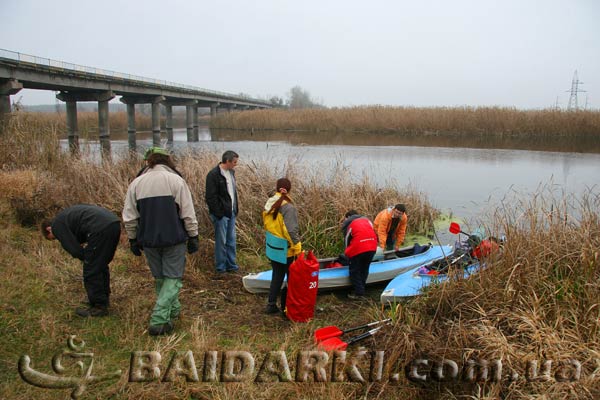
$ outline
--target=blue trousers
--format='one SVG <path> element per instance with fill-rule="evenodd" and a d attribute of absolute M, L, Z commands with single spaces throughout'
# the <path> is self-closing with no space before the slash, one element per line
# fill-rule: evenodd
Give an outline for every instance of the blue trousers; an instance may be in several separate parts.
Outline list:
<path fill-rule="evenodd" d="M 235 219 L 234 215 L 230 218 L 224 216 L 219 219 L 212 214 L 209 214 L 215 230 L 215 246 L 214 255 L 216 272 L 235 271 L 239 268 L 236 263 L 236 242 Z"/>

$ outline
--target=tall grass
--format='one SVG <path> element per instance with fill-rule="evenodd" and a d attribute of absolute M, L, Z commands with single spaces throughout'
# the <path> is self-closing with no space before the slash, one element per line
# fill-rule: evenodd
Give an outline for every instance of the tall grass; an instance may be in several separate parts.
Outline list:
<path fill-rule="evenodd" d="M 12 114 L 8 122 L 7 132 L 10 132 L 27 130 L 27 134 L 37 134 L 49 131 L 56 132 L 62 137 L 66 137 L 66 115 L 64 112 L 60 113 L 37 113 L 20 111 Z M 78 131 L 81 138 L 95 138 L 98 134 L 98 113 L 89 111 L 80 111 L 77 113 Z M 127 112 L 120 111 L 109 113 L 109 123 L 110 129 L 119 130 L 128 130 Z M 137 130 L 152 130 L 152 125 L 151 116 L 140 113 L 136 113 L 135 119 Z"/>
<path fill-rule="evenodd" d="M 393 359 L 408 360 L 419 358 L 454 360 L 462 366 L 470 359 L 502 360 L 504 374 L 500 382 L 473 382 L 457 381 L 444 383 L 440 385 L 453 393 L 446 398 L 469 396 L 475 398 L 532 398 L 537 393 L 545 393 L 548 398 L 577 398 L 594 399 L 600 397 L 600 309 L 597 302 L 600 297 L 600 195 L 591 192 L 581 198 L 555 197 L 543 191 L 530 199 L 510 199 L 505 209 L 489 220 L 491 231 L 507 233 L 507 239 L 502 256 L 490 261 L 486 269 L 470 279 L 444 283 L 418 301 L 396 308 L 398 321 L 383 347 L 392 349 Z M 537 361 L 540 367 L 545 360 L 553 360 L 553 366 L 547 380 L 528 381 L 527 362 Z M 571 383 L 560 382 L 555 375 L 570 360 L 577 360 L 582 366 L 580 379 Z M 509 370 L 518 373 L 520 378 L 512 383 L 509 378 Z M 424 388 L 417 391 L 416 397 L 426 396 L 429 391 Z M 429 390 L 437 385 L 430 381 Z"/>
<path fill-rule="evenodd" d="M 322 256 L 335 255 L 342 251 L 341 233 L 339 229 L 339 218 L 350 209 L 355 209 L 373 219 L 382 208 L 398 203 L 405 203 L 410 213 L 408 232 L 425 234 L 438 214 L 423 193 L 410 189 L 381 188 L 365 179 L 356 183 L 340 163 L 327 172 L 315 169 L 307 175 L 299 175 L 291 159 L 285 168 L 276 172 L 271 165 L 248 162 L 236 168 L 240 210 L 237 220 L 238 245 L 241 249 L 258 254 L 262 252 L 264 241 L 261 212 L 268 197 L 273 192 L 276 180 L 282 176 L 290 178 L 293 185 L 291 196 L 299 211 L 299 221 L 304 244 Z M 5 185 L 15 189 L 4 192 L 4 196 L 9 198 L 23 223 L 31 224 L 43 216 L 49 216 L 57 210 L 70 204 L 91 203 L 104 206 L 120 214 L 128 185 L 144 162 L 137 156 L 125 157 L 100 163 L 91 162 L 86 157 L 72 158 L 58 147 L 57 130 L 53 128 L 32 136 L 29 132 L 35 128 L 27 128 L 29 120 L 17 120 L 1 141 L 7 155 L 0 177 Z M 220 154 L 202 151 L 193 153 L 185 152 L 176 156 L 176 162 L 192 191 L 201 234 L 206 239 L 212 239 L 213 229 L 204 200 L 206 174 L 220 161 Z"/>
<path fill-rule="evenodd" d="M 525 111 L 512 108 L 492 107 L 419 108 L 415 107 L 362 106 L 355 107 L 324 109 L 274 109 L 220 114 L 210 122 L 210 128 L 258 130 L 299 130 L 316 132 L 325 131 L 351 131 L 381 133 L 400 133 L 406 135 L 509 135 L 542 137 L 547 136 L 580 137 L 600 137 L 600 111 L 586 111 L 570 112 L 550 109 Z"/>
<path fill-rule="evenodd" d="M 6 152 L 0 175 L 0 253 L 0 270 L 0 332 L 5 345 L 0 347 L 0 390 L 6 399 L 65 398 L 69 391 L 40 389 L 23 383 L 16 371 L 17 358 L 24 353 L 33 357 L 36 370 L 49 371 L 47 364 L 69 334 L 77 334 L 94 354 L 94 373 L 98 375 L 120 368 L 125 371 L 120 381 L 89 386 L 88 397 L 130 399 L 196 398 L 282 398 L 454 399 L 459 398 L 488 399 L 576 398 L 595 399 L 600 398 L 600 266 L 600 196 L 593 192 L 579 199 L 541 192 L 529 199 L 507 198 L 502 209 L 492 210 L 485 224 L 491 233 L 508 237 L 502 255 L 489 260 L 485 269 L 468 280 L 456 278 L 436 286 L 414 301 L 383 310 L 373 303 L 350 303 L 330 294 L 319 295 L 315 320 L 307 324 L 290 324 L 277 317 L 261 315 L 266 299 L 243 291 L 239 275 L 212 280 L 210 227 L 203 202 L 204 176 L 218 161 L 218 154 L 207 152 L 177 156 L 178 166 L 191 185 L 203 236 L 200 254 L 190 257 L 181 294 L 183 314 L 173 335 L 151 339 L 145 331 L 155 295 L 151 276 L 143 259 L 131 256 L 123 239 L 111 264 L 111 316 L 89 320 L 72 318 L 72 311 L 84 295 L 81 283 L 81 264 L 66 256 L 57 244 L 43 240 L 37 231 L 15 224 L 16 206 L 51 215 L 56 208 L 78 202 L 97 203 L 120 213 L 125 190 L 142 162 L 138 159 L 94 163 L 69 157 L 58 150 L 56 130 L 50 129 L 32 135 L 24 124 L 0 138 L 3 149 L 13 149 L 19 156 Z M 199 365 L 204 350 L 246 350 L 258 356 L 270 350 L 285 350 L 288 354 L 313 348 L 312 333 L 324 325 L 354 326 L 392 314 L 395 324 L 373 340 L 361 342 L 369 349 L 385 351 L 384 381 L 365 384 L 335 383 L 246 383 L 225 384 L 173 382 L 128 383 L 126 370 L 133 350 L 159 351 L 163 356 L 162 373 L 173 352 L 192 350 Z M 326 254 L 336 246 L 337 222 L 342 212 L 354 207 L 371 216 L 383 206 L 401 200 L 412 206 L 409 230 L 428 225 L 427 218 L 432 212 L 425 196 L 410 190 L 403 195 L 390 188 L 378 189 L 367 181 L 352 183 L 343 169 L 334 168 L 331 175 L 300 176 L 291 163 L 282 171 L 292 179 L 292 198 L 297 202 L 306 245 Z M 279 174 L 270 165 L 248 163 L 237 167 L 241 208 L 238 228 L 240 251 L 249 268 L 264 267 L 264 259 L 254 253 L 260 252 L 262 236 L 260 211 Z M 471 359 L 502 360 L 505 374 L 499 382 L 484 379 L 413 383 L 406 380 L 403 368 L 417 358 L 433 361 L 452 360 L 462 367 Z M 561 362 L 574 359 L 582 364 L 581 378 L 573 382 L 558 382 L 555 373 Z M 554 360 L 548 380 L 527 381 L 526 362 Z M 389 373 L 399 373 L 399 383 L 388 383 Z M 506 376 L 510 370 L 520 375 L 513 382 Z"/>

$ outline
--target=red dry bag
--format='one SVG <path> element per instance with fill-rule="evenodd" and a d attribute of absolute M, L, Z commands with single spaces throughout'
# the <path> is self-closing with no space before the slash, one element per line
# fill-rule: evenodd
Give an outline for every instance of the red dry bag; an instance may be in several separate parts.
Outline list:
<path fill-rule="evenodd" d="M 471 252 L 472 256 L 481 259 L 488 256 L 493 253 L 497 252 L 499 250 L 499 246 L 494 240 L 486 239 L 481 241 L 479 245 Z"/>
<path fill-rule="evenodd" d="M 286 314 L 289 319 L 296 322 L 306 322 L 313 319 L 318 287 L 319 263 L 311 250 L 306 257 L 303 251 L 290 266 L 288 276 L 286 306 Z"/>

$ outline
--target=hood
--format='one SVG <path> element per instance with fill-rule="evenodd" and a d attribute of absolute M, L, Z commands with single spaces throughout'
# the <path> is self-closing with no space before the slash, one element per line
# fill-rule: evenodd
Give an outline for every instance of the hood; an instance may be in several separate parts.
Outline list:
<path fill-rule="evenodd" d="M 346 218 L 346 219 L 342 224 L 342 225 L 341 229 L 345 236 L 347 229 L 351 222 L 355 220 L 363 217 L 362 215 L 356 214 Z"/>
<path fill-rule="evenodd" d="M 273 205 L 281 196 L 281 194 L 280 193 L 276 193 L 276 194 L 269 198 L 266 203 L 264 207 L 264 211 L 266 212 L 270 212 L 269 211 Z"/>
<path fill-rule="evenodd" d="M 274 203 L 281 197 L 281 193 L 277 192 L 277 193 L 268 199 L 264 207 L 264 211 L 267 212 L 269 212 Z M 286 204 L 287 204 L 287 201 L 285 199 L 282 203 L 282 206 Z M 292 200 L 288 193 L 287 197 L 291 200 Z"/>

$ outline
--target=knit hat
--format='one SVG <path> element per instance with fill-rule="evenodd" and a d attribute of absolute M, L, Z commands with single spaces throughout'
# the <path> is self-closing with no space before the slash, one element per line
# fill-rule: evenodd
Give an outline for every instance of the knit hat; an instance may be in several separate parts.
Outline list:
<path fill-rule="evenodd" d="M 277 180 L 276 187 L 276 191 L 279 191 L 279 189 L 284 188 L 288 193 L 291 189 L 291 183 L 289 179 L 285 178 L 281 178 Z"/>
<path fill-rule="evenodd" d="M 170 156 L 170 153 L 166 149 L 159 147 L 149 147 L 144 154 L 144 160 L 146 160 L 153 154 L 160 154 L 168 156 Z"/>

